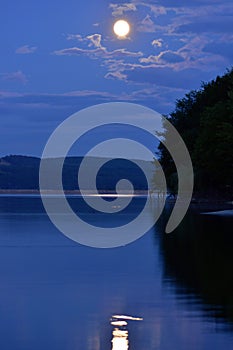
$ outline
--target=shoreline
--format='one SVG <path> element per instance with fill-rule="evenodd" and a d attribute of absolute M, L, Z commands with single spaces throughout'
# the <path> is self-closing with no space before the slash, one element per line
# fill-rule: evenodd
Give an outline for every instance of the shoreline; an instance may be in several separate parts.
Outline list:
<path fill-rule="evenodd" d="M 10 194 L 35 194 L 40 195 L 41 193 L 44 194 L 56 194 L 58 195 L 63 193 L 63 192 L 55 190 L 41 190 L 43 191 L 32 189 L 0 189 L 0 195 L 3 194 L 3 195 Z M 191 204 L 209 203 L 225 203 L 232 204 L 233 206 L 233 200 L 230 200 L 229 197 L 227 198 L 222 197 L 222 198 L 217 197 L 217 199 L 214 195 L 213 197 L 209 196 L 201 196 L 193 195 L 193 197 L 191 201 Z M 93 190 L 83 190 L 81 194 L 81 190 L 64 190 L 64 193 L 67 194 L 81 195 L 83 193 L 86 194 L 93 194 Z M 159 192 L 154 191 L 138 190 L 134 190 L 134 194 L 143 195 L 151 194 L 152 195 L 159 194 Z M 98 193 L 101 194 L 116 194 L 115 190 L 99 190 Z M 169 202 L 173 202 L 175 203 L 177 199 L 176 197 L 169 197 L 169 193 L 167 199 Z M 127 191 L 121 191 L 121 194 L 132 194 Z"/>
<path fill-rule="evenodd" d="M 228 198 L 217 198 L 215 197 L 211 198 L 206 196 L 204 197 L 193 196 L 188 209 L 195 213 L 202 214 L 209 214 L 213 213 L 220 216 L 222 211 L 228 210 L 233 211 L 233 201 Z M 127 191 L 123 192 L 123 191 L 119 194 L 112 190 L 100 190 L 99 195 L 103 197 L 113 197 L 115 196 L 126 197 L 130 196 L 135 197 L 145 197 L 150 196 L 152 200 L 154 198 L 155 200 L 160 198 L 159 193 L 153 192 L 142 190 L 138 190 L 134 191 L 133 195 Z M 41 196 L 41 192 L 38 190 L 12 189 L 0 189 L 0 198 L 15 197 L 29 197 L 27 198 L 34 197 L 40 198 Z M 71 197 L 91 196 L 95 196 L 91 190 L 87 190 L 83 191 L 83 195 L 79 190 L 65 190 L 64 193 L 65 195 Z M 63 193 L 55 190 L 44 190 L 42 194 L 46 195 L 49 197 L 60 197 Z M 169 194 L 166 198 L 166 204 L 173 207 L 177 201 L 177 197 L 169 197 Z M 227 216 L 233 217 L 232 214 Z M 178 205 L 182 205 L 181 201 Z"/>
<path fill-rule="evenodd" d="M 228 206 L 233 206 L 233 201 L 228 198 L 219 198 L 207 196 L 198 196 L 194 195 L 190 203 L 191 207 L 205 206 L 212 205 Z M 32 189 L 0 189 L 0 196 L 3 195 L 5 196 L 9 195 L 35 195 L 40 196 L 41 194 L 54 195 L 58 195 L 58 196 L 63 194 L 63 192 L 55 190 L 43 190 L 43 191 Z M 81 192 L 80 190 L 64 190 L 65 195 L 73 195 L 75 196 L 84 194 L 85 195 L 95 195 L 92 190 L 85 190 Z M 150 195 L 152 197 L 157 195 L 159 197 L 161 194 L 157 192 L 141 190 L 134 190 L 133 195 L 144 196 Z M 99 190 L 97 194 L 108 195 L 116 195 L 116 192 L 113 190 Z M 169 203 L 173 204 L 177 201 L 177 197 L 169 197 L 168 193 L 166 200 Z M 132 194 L 127 191 L 121 191 L 120 195 L 132 195 Z"/>
<path fill-rule="evenodd" d="M 31 195 L 38 195 L 42 194 L 55 195 L 59 195 L 63 194 L 63 192 L 55 190 L 45 190 L 41 191 L 37 190 L 14 190 L 16 189 L 8 190 L 4 190 L 0 189 L 0 195 L 8 195 L 6 194 L 13 195 Z M 89 195 L 93 194 L 93 190 L 85 190 L 81 192 L 80 190 L 64 190 L 64 193 L 70 195 L 82 195 L 82 193 Z M 111 190 L 99 190 L 97 193 L 105 195 L 103 194 L 115 195 L 116 193 L 115 191 Z M 135 190 L 133 195 L 147 195 L 149 191 L 141 190 Z M 132 194 L 127 191 L 121 191 L 122 196 L 123 195 L 128 195 Z"/>

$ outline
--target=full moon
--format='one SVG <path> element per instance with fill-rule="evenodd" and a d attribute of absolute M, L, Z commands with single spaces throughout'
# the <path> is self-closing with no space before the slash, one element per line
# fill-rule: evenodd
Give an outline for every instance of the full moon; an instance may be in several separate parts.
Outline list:
<path fill-rule="evenodd" d="M 113 26 L 114 31 L 117 36 L 122 38 L 126 37 L 126 36 L 130 31 L 130 26 L 128 22 L 124 20 L 117 20 L 119 21 L 115 22 L 114 27 Z"/>

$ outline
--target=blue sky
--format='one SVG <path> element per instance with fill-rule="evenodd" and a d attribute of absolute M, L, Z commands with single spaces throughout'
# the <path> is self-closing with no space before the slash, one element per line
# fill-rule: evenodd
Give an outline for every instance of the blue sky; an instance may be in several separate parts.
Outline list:
<path fill-rule="evenodd" d="M 174 108 L 176 99 L 181 97 L 191 89 L 198 89 L 202 81 L 208 81 L 223 73 L 232 66 L 233 52 L 232 48 L 233 40 L 233 6 L 231 0 L 183 0 L 125 1 L 89 0 L 83 1 L 73 0 L 61 1 L 43 0 L 39 1 L 27 0 L 15 1 L 9 0 L 1 4 L 0 19 L 1 26 L 0 35 L 0 53 L 1 57 L 0 80 L 1 155 L 12 154 L 20 154 L 41 155 L 47 139 L 55 127 L 71 114 L 85 107 L 104 102 L 122 101 L 139 103 L 152 108 L 161 113 L 169 114 Z M 115 20 L 124 18 L 132 25 L 130 34 L 125 40 L 119 40 L 112 30 Z"/>

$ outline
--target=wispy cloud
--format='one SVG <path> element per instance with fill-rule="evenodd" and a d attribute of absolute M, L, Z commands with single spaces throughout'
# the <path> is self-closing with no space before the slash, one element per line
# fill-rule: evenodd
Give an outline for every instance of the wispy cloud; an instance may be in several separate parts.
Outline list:
<path fill-rule="evenodd" d="M 144 102 L 148 102 L 155 108 L 162 113 L 172 108 L 172 99 L 175 100 L 178 96 L 182 96 L 186 90 L 180 88 L 176 88 L 163 86 L 153 86 L 137 89 L 133 88 L 130 92 L 123 91 L 119 93 L 113 93 L 106 91 L 84 90 L 71 91 L 60 94 L 53 94 L 39 93 L 37 94 L 23 93 L 0 91 L 1 107 L 8 106 L 12 112 L 16 111 L 24 115 L 24 112 L 31 113 L 32 109 L 38 111 L 43 110 L 59 111 L 68 110 L 72 113 L 73 110 L 77 110 L 78 107 L 85 105 L 85 100 L 90 104 L 102 102 L 124 101 L 140 103 Z M 38 121 L 42 121 L 39 118 Z"/>
<path fill-rule="evenodd" d="M 107 79 L 115 79 L 125 81 L 127 79 L 127 75 L 122 73 L 122 72 L 118 70 L 119 71 L 111 71 L 107 73 L 104 77 Z"/>
<path fill-rule="evenodd" d="M 224 52 L 224 57 L 225 57 L 229 60 L 229 64 L 232 64 L 233 60 L 233 57 L 232 42 L 226 42 L 218 41 L 220 42 L 213 41 L 208 43 L 207 43 L 205 47 L 204 45 L 203 52 L 210 53 L 216 55 L 220 55 L 218 54 Z"/>
<path fill-rule="evenodd" d="M 83 37 L 79 34 L 68 34 L 66 37 L 67 40 L 76 40 L 80 42 L 82 42 L 86 40 L 86 37 Z"/>
<path fill-rule="evenodd" d="M 150 15 L 147 15 L 141 22 L 138 27 L 138 31 L 143 32 L 154 33 L 156 28 L 154 21 L 152 20 Z"/>
<path fill-rule="evenodd" d="M 196 21 L 190 20 L 190 23 L 185 24 L 181 24 L 177 29 L 178 33 L 194 33 L 198 34 L 203 33 L 232 33 L 232 29 L 233 17 L 231 14 L 231 16 L 227 16 L 219 17 L 219 16 L 207 18 L 198 18 L 194 20 Z"/>
<path fill-rule="evenodd" d="M 97 33 L 96 33 L 84 37 L 79 34 L 68 34 L 67 36 L 67 40 L 73 40 L 84 43 L 87 43 L 88 47 L 95 46 L 93 47 L 99 48 L 103 47 L 101 41 L 102 43 L 102 35 Z"/>
<path fill-rule="evenodd" d="M 5 73 L 0 73 L 0 77 L 3 79 L 1 80 L 16 82 L 14 81 L 19 82 L 23 84 L 25 84 L 29 81 L 28 80 L 26 76 L 23 72 L 19 70 L 20 71 Z"/>
<path fill-rule="evenodd" d="M 90 44 L 88 45 L 93 46 L 97 48 L 101 48 L 102 46 L 101 42 L 102 38 L 101 34 L 92 34 L 94 35 L 90 35 L 85 38 L 90 41 Z"/>
<path fill-rule="evenodd" d="M 165 51 L 163 52 L 162 52 L 158 55 L 151 55 L 145 58 L 141 58 L 140 61 L 142 63 L 156 63 L 160 64 L 167 63 L 172 63 L 170 64 L 182 62 L 184 61 L 184 58 L 180 55 L 171 51 Z"/>
<path fill-rule="evenodd" d="M 93 59 L 99 58 L 106 59 L 126 57 L 142 57 L 143 53 L 140 51 L 135 52 L 127 50 L 128 49 L 122 48 L 113 50 L 109 50 L 104 46 L 102 44 L 102 35 L 97 33 L 83 37 L 79 34 L 70 34 L 67 36 L 67 40 L 75 40 L 82 43 L 86 43 L 86 47 L 77 47 L 77 46 L 54 51 L 53 53 L 56 55 L 85 55 Z M 93 46 L 95 48 L 89 48 Z"/>
<path fill-rule="evenodd" d="M 106 48 L 100 47 L 102 48 L 90 49 L 85 49 L 77 47 L 71 47 L 73 48 L 69 48 L 55 51 L 54 54 L 59 56 L 60 55 L 86 55 L 92 58 L 103 58 L 107 59 L 117 57 L 121 58 L 122 57 L 142 57 L 143 53 L 139 51 L 137 52 L 132 52 L 125 49 L 117 49 L 112 51 L 108 51 Z"/>
<path fill-rule="evenodd" d="M 0 98 L 4 99 L 9 98 L 16 97 L 20 97 L 23 95 L 20 93 L 16 92 L 4 91 L 0 91 Z"/>
<path fill-rule="evenodd" d="M 56 93 L 52 94 L 48 93 L 34 93 L 36 94 L 28 93 L 20 93 L 16 92 L 0 91 L 1 107 L 5 103 L 10 104 L 16 108 L 26 108 L 28 109 L 37 107 L 44 108 L 60 109 L 66 106 L 71 106 L 78 105 L 79 101 L 84 101 L 90 99 L 101 101 L 109 101 L 113 99 L 116 99 L 116 95 L 111 93 L 107 91 L 87 90 L 76 90 L 74 91 L 70 91 L 63 93 Z"/>
<path fill-rule="evenodd" d="M 75 90 L 77 91 L 72 91 L 58 95 L 61 96 L 78 97 L 87 97 L 91 96 L 96 97 L 96 96 L 104 98 L 112 98 L 114 95 L 108 92 L 103 91 L 89 90 Z"/>
<path fill-rule="evenodd" d="M 151 46 L 158 47 L 162 47 L 163 41 L 163 39 L 154 39 L 151 44 L 153 45 Z"/>
<path fill-rule="evenodd" d="M 30 54 L 34 53 L 37 49 L 37 47 L 35 46 L 23 45 L 25 46 L 22 46 L 16 49 L 15 53 L 20 54 Z"/>
<path fill-rule="evenodd" d="M 116 4 L 110 4 L 109 7 L 112 11 L 112 15 L 116 17 L 118 16 L 122 16 L 125 12 L 132 11 L 136 11 L 137 9 L 136 5 L 132 2 L 128 2 L 130 3 Z"/>
<path fill-rule="evenodd" d="M 144 1 L 136 0 L 132 0 L 127 3 L 122 3 L 124 4 L 118 3 L 110 4 L 110 6 L 109 6 L 112 10 L 112 15 L 115 16 L 120 16 L 124 15 L 125 12 L 136 11 L 141 7 L 145 7 L 149 9 L 153 15 L 157 16 L 166 14 L 167 12 L 166 8 L 163 6 L 158 4 L 154 4 L 154 1 Z"/>
<path fill-rule="evenodd" d="M 160 86 L 170 88 L 178 88 L 187 90 L 196 88 L 200 87 L 200 82 L 204 80 L 207 81 L 212 77 L 212 73 L 207 71 L 207 72 L 200 71 L 199 69 L 191 69 L 175 70 L 170 67 L 162 67 L 151 65 L 134 68 L 133 70 L 126 71 L 128 81 L 138 83 L 150 85 L 158 87 Z"/>

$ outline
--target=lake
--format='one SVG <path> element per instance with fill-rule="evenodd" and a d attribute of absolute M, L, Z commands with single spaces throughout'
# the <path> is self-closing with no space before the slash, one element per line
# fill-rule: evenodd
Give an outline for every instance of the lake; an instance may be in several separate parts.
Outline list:
<path fill-rule="evenodd" d="M 140 239 L 124 247 L 109 249 L 98 249 L 86 247 L 70 240 L 59 232 L 49 220 L 43 209 L 40 198 L 35 196 L 0 196 L 0 348 L 6 350 L 79 350 L 169 350 L 173 349 L 182 350 L 229 350 L 233 348 L 233 256 L 232 217 L 224 217 L 201 215 L 196 208 L 190 210 L 179 227 L 173 234 L 166 235 L 163 231 L 172 205 L 168 203 L 161 217 L 153 229 Z M 94 222 L 105 221 L 104 214 L 88 213 Z M 117 216 L 118 222 L 124 222 L 127 211 Z M 77 196 L 72 202 L 81 201 Z M 135 201 L 143 201 L 139 196 Z M 85 207 L 82 214 L 85 216 Z"/>

